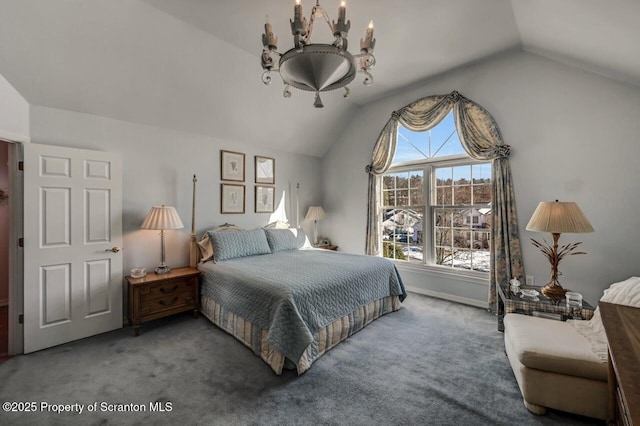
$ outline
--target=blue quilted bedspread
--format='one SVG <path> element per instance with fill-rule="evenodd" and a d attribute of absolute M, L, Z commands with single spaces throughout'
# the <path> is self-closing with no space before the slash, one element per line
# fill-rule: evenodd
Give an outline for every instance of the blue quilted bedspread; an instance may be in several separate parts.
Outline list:
<path fill-rule="evenodd" d="M 214 263 L 210 262 L 198 265 L 203 274 L 202 294 L 213 299 L 227 309 L 268 331 L 268 342 L 296 364 L 313 339 L 313 333 L 360 307 L 378 299 L 391 295 L 398 295 L 403 301 L 407 294 L 393 262 L 379 257 L 347 254 L 323 250 L 293 250 L 241 258 Z"/>

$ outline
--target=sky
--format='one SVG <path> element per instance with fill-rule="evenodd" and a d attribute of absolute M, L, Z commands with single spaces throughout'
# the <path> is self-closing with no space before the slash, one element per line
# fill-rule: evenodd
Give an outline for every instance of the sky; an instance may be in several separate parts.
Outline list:
<path fill-rule="evenodd" d="M 460 154 L 464 154 L 465 152 L 461 145 L 458 134 L 456 130 L 452 110 L 441 122 L 429 131 L 421 132 L 414 132 L 400 125 L 398 132 L 397 146 L 394 159 L 394 163 Z"/>
<path fill-rule="evenodd" d="M 456 129 L 453 114 L 452 110 L 441 122 L 429 131 L 421 132 L 414 132 L 399 124 L 397 145 L 393 163 L 399 163 L 460 154 L 465 154 Z M 470 180 L 471 167 L 467 166 L 441 168 L 436 170 L 436 178 L 445 180 L 452 177 L 454 181 L 462 178 Z M 473 179 L 491 179 L 491 164 L 473 165 Z"/>

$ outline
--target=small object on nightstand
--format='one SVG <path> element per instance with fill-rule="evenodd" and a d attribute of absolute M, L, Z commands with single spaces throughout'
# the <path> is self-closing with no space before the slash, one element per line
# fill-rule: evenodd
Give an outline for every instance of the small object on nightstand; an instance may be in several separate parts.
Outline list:
<path fill-rule="evenodd" d="M 515 278 L 514 278 L 510 280 L 510 287 L 513 294 L 518 294 L 520 291 L 520 286 L 521 284 L 519 280 Z"/>
<path fill-rule="evenodd" d="M 131 271 L 131 277 L 134 278 L 141 278 L 145 276 L 146 274 L 146 270 L 143 268 L 132 268 Z"/>
<path fill-rule="evenodd" d="M 141 278 L 127 277 L 129 301 L 129 320 L 134 329 L 134 335 L 138 336 L 140 332 L 140 324 L 156 319 L 187 311 L 193 311 L 194 317 L 198 318 L 199 298 L 199 281 L 200 271 L 194 268 L 185 267 L 172 269 L 169 273 L 164 274 L 150 273 Z"/>
<path fill-rule="evenodd" d="M 319 248 L 326 250 L 337 251 L 338 247 L 339 246 L 333 245 L 319 245 L 314 247 Z"/>

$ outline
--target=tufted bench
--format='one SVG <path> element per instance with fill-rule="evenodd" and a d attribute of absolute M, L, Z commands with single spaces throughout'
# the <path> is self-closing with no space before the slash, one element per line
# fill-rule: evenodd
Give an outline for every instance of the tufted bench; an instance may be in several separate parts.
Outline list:
<path fill-rule="evenodd" d="M 576 414 L 603 419 L 607 418 L 608 395 L 607 378 L 607 363 L 602 361 L 592 350 L 591 342 L 581 334 L 569 323 L 553 320 L 517 314 L 507 314 L 504 319 L 504 336 L 506 353 L 523 397 L 525 407 L 534 414 L 545 414 L 547 407 Z"/>

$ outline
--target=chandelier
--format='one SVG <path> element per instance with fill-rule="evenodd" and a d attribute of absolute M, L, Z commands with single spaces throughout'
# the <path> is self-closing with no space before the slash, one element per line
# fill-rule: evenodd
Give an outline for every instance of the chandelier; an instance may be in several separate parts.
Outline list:
<path fill-rule="evenodd" d="M 277 39 L 266 16 L 265 32 L 262 36 L 263 48 L 261 63 L 264 70 L 262 81 L 267 85 L 271 83 L 271 72 L 278 71 L 285 85 L 283 93 L 285 98 L 291 97 L 290 87 L 315 92 L 315 108 L 324 107 L 319 93 L 341 88 L 345 88 L 344 97 L 348 97 L 350 93 L 347 85 L 353 81 L 357 71 L 362 72 L 365 77 L 363 82 L 367 87 L 373 83 L 373 78 L 369 71 L 375 64 L 375 58 L 372 53 L 375 45 L 373 34 L 373 20 L 369 23 L 364 39 L 360 39 L 360 54 L 349 53 L 347 37 L 351 24 L 346 19 L 346 8 L 344 0 L 338 8 L 338 20 L 330 22 L 328 15 L 320 5 L 318 0 L 312 10 L 309 21 L 304 17 L 300 0 L 296 0 L 294 7 L 294 19 L 290 21 L 292 34 L 294 38 L 294 47 L 283 54 L 277 51 Z M 333 44 L 311 43 L 311 35 L 316 17 L 322 17 L 327 22 L 335 39 Z"/>

